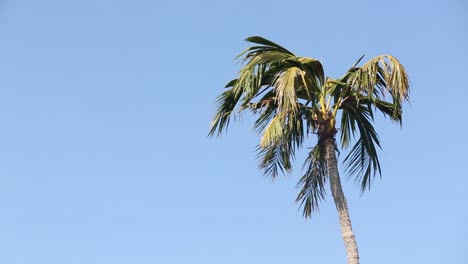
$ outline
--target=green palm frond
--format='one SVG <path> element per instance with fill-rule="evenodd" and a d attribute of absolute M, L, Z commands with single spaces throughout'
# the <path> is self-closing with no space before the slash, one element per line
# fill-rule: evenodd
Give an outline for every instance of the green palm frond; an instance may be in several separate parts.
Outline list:
<path fill-rule="evenodd" d="M 270 177 L 274 180 L 280 173 L 287 174 L 291 172 L 291 162 L 294 160 L 296 151 L 302 144 L 306 134 L 307 128 L 301 113 L 291 114 L 287 115 L 283 112 L 273 117 L 262 133 L 262 137 L 258 149 L 259 166 L 264 172 L 264 174 Z"/>
<path fill-rule="evenodd" d="M 218 136 L 229 126 L 231 116 L 238 102 L 242 95 L 239 89 L 232 88 L 223 92 L 217 99 L 216 102 L 218 105 L 218 109 L 210 128 L 209 135 L 212 136 L 216 133 Z"/>
<path fill-rule="evenodd" d="M 361 104 L 357 105 L 349 104 L 343 104 L 343 109 L 341 123 L 341 142 L 343 148 L 347 148 L 353 137 L 358 136 L 358 139 L 344 160 L 345 166 L 350 176 L 355 175 L 357 176 L 357 180 L 361 185 L 361 191 L 364 191 L 371 186 L 371 182 L 376 174 L 381 174 L 381 169 L 378 157 L 377 148 L 380 148 L 380 142 L 377 134 L 372 124 L 372 114 L 368 104 Z"/>
<path fill-rule="evenodd" d="M 237 106 L 239 111 L 253 107 L 257 107 L 262 103 L 274 101 L 273 102 L 276 107 L 276 111 L 295 114 L 298 110 L 298 104 L 300 98 L 315 104 L 324 78 L 322 64 L 318 61 L 311 58 L 296 57 L 294 54 L 277 44 L 260 37 L 251 37 L 246 40 L 261 45 L 249 47 L 238 56 L 245 64 L 241 70 L 237 79 L 232 80 L 226 84 L 227 90 L 217 99 L 218 109 L 212 124 L 209 134 L 211 136 L 215 134 L 220 135 L 229 125 L 231 116 L 236 112 L 234 110 Z M 268 98 L 262 97 L 260 101 L 256 101 L 262 94 L 266 94 Z M 262 120 L 269 116 L 264 114 Z"/>
<path fill-rule="evenodd" d="M 324 80 L 324 73 L 322 64 L 317 60 L 311 58 L 297 57 L 291 52 L 275 43 L 259 37 L 250 37 L 247 41 L 259 44 L 262 46 L 254 46 L 247 49 L 238 56 L 246 64 L 241 70 L 238 85 L 245 87 L 250 87 L 248 91 L 258 91 L 258 85 L 275 87 L 279 92 L 278 100 L 288 103 L 284 106 L 293 106 L 291 102 L 295 99 L 292 95 L 292 92 L 301 94 L 305 94 L 304 99 L 309 100 L 314 97 L 314 93 L 320 92 L 320 88 Z M 289 92 L 283 93 L 288 85 L 292 84 Z M 285 95 L 284 100 L 283 99 L 281 95 Z"/>
<path fill-rule="evenodd" d="M 319 143 L 311 150 L 304 164 L 304 168 L 307 167 L 306 171 L 297 184 L 296 187 L 301 189 L 296 199 L 296 202 L 300 202 L 300 206 L 303 210 L 303 216 L 310 219 L 312 212 L 318 212 L 319 208 L 320 202 L 324 200 L 326 192 L 325 187 L 327 177 L 327 164 L 325 160 L 325 151 L 323 145 Z"/>
<path fill-rule="evenodd" d="M 217 99 L 218 108 L 209 133 L 210 137 L 215 134 L 220 135 L 229 125 L 231 116 L 234 112 L 234 110 L 239 103 L 241 106 L 241 111 L 247 107 L 255 97 L 259 96 L 261 87 L 267 88 L 272 86 L 276 77 L 278 69 L 275 65 L 279 62 L 293 55 L 288 51 L 283 48 L 278 48 L 277 45 L 269 47 L 261 46 L 256 48 L 252 47 L 242 53 L 245 57 L 242 61 L 248 61 L 246 65 L 241 70 L 238 78 L 230 81 L 224 86 L 229 89 L 222 93 Z M 259 40 L 254 38 L 255 41 Z"/>
<path fill-rule="evenodd" d="M 291 150 L 292 150 L 289 146 L 281 144 L 273 144 L 275 145 L 270 145 L 264 148 L 258 147 L 257 150 L 258 151 L 257 156 L 260 161 L 259 163 L 259 167 L 265 175 L 274 180 L 281 174 L 289 174 L 292 169 L 291 154 L 292 156 Z"/>
<path fill-rule="evenodd" d="M 274 50 L 278 51 L 292 55 L 294 55 L 293 53 L 281 46 L 271 41 L 259 36 L 253 36 L 246 38 L 247 39 L 245 40 L 251 43 L 259 44 L 262 46 L 253 46 L 248 48 L 237 57 L 238 58 L 242 56 L 247 53 L 253 52 L 259 50 Z"/>
<path fill-rule="evenodd" d="M 372 100 L 368 98 L 364 97 L 360 101 L 364 104 L 369 104 L 371 105 L 380 111 L 384 116 L 388 116 L 392 120 L 399 123 L 401 126 L 402 118 L 402 111 L 401 107 L 395 107 L 395 105 L 389 102 L 377 99 Z"/>

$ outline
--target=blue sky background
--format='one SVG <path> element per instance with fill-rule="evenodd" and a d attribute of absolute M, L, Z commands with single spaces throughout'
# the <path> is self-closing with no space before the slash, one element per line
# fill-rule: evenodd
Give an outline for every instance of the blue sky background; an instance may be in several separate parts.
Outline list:
<path fill-rule="evenodd" d="M 292 175 L 271 183 L 257 170 L 254 149 L 259 139 L 252 131 L 249 117 L 231 127 L 228 134 L 220 138 L 207 139 L 210 121 L 215 110 L 214 100 L 226 82 L 235 76 L 240 67 L 232 58 L 249 45 L 242 40 L 251 35 L 264 36 L 303 56 L 318 58 L 324 63 L 327 76 L 338 77 L 364 53 L 368 58 L 383 53 L 393 54 L 405 65 L 412 81 L 412 103 L 405 108 L 403 129 L 385 120 L 377 125 L 383 144 L 381 156 L 384 177 L 373 185 L 372 191 L 361 197 L 358 186 L 351 180 L 343 180 L 361 256 L 361 263 L 468 263 L 467 148 L 467 117 L 468 4 L 463 0 L 395 1 L 165 1 L 112 1 L 108 0 L 54 1 L 1 0 L 0 8 L 0 264 L 197 263 L 346 263 L 335 209 L 330 194 L 319 215 L 305 221 L 294 202 L 303 153 L 299 154 L 297 168 Z"/>

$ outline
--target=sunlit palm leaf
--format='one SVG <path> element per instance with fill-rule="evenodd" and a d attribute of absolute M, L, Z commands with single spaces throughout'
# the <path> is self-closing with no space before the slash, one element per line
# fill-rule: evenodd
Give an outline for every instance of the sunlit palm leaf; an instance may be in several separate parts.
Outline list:
<path fill-rule="evenodd" d="M 294 159 L 296 150 L 301 146 L 305 136 L 306 127 L 304 127 L 304 120 L 301 113 L 293 115 L 291 114 L 286 116 L 276 115 L 265 129 L 258 148 L 259 167 L 263 170 L 265 175 L 270 176 L 273 180 L 277 177 L 279 173 L 287 174 L 291 172 L 291 163 Z"/>
<path fill-rule="evenodd" d="M 300 88 L 304 86 L 303 79 L 304 72 L 298 68 L 292 67 L 281 73 L 276 79 L 274 85 L 277 98 L 277 102 L 279 107 L 278 111 L 293 112 L 297 112 L 297 100 L 296 93 Z"/>
<path fill-rule="evenodd" d="M 283 131 L 284 121 L 280 119 L 282 119 L 281 115 L 276 115 L 270 122 L 264 131 L 259 144 L 260 148 L 266 148 L 271 145 L 275 145 L 280 144 L 282 139 L 283 139 Z"/>
<path fill-rule="evenodd" d="M 390 96 L 395 107 L 399 107 L 403 101 L 408 99 L 410 83 L 409 82 L 409 78 L 403 65 L 394 57 L 390 55 L 381 55 L 372 59 L 366 63 L 351 75 L 348 83 L 353 87 L 365 93 L 370 96 L 375 96 L 379 99 L 384 100 L 387 94 Z"/>

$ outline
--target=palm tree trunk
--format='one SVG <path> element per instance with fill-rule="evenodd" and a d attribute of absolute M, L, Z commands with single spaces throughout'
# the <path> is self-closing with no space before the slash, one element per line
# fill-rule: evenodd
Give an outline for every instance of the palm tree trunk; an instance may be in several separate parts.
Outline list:
<path fill-rule="evenodd" d="M 330 139 L 325 140 L 325 155 L 329 174 L 331 191 L 338 212 L 342 235 L 342 238 L 344 242 L 347 254 L 347 264 L 359 264 L 359 257 L 357 245 L 354 234 L 352 230 L 351 221 L 349 215 L 347 203 L 342 188 L 341 184 L 338 170 L 337 165 L 337 161 L 335 149 L 335 140 L 332 138 L 328 138 Z"/>

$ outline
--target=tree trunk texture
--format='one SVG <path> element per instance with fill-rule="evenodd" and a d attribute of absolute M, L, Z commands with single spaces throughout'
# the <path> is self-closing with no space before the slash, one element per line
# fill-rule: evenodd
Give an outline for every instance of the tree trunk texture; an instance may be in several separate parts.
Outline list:
<path fill-rule="evenodd" d="M 349 215 L 347 203 L 346 199 L 343 192 L 340 179 L 337 165 L 336 150 L 335 142 L 334 138 L 330 138 L 325 140 L 325 152 L 329 175 L 330 181 L 330 185 L 333 198 L 338 212 L 342 235 L 342 238 L 344 242 L 347 254 L 347 264 L 359 264 L 359 258 L 358 249 L 354 234 L 352 230 L 351 221 Z"/>

